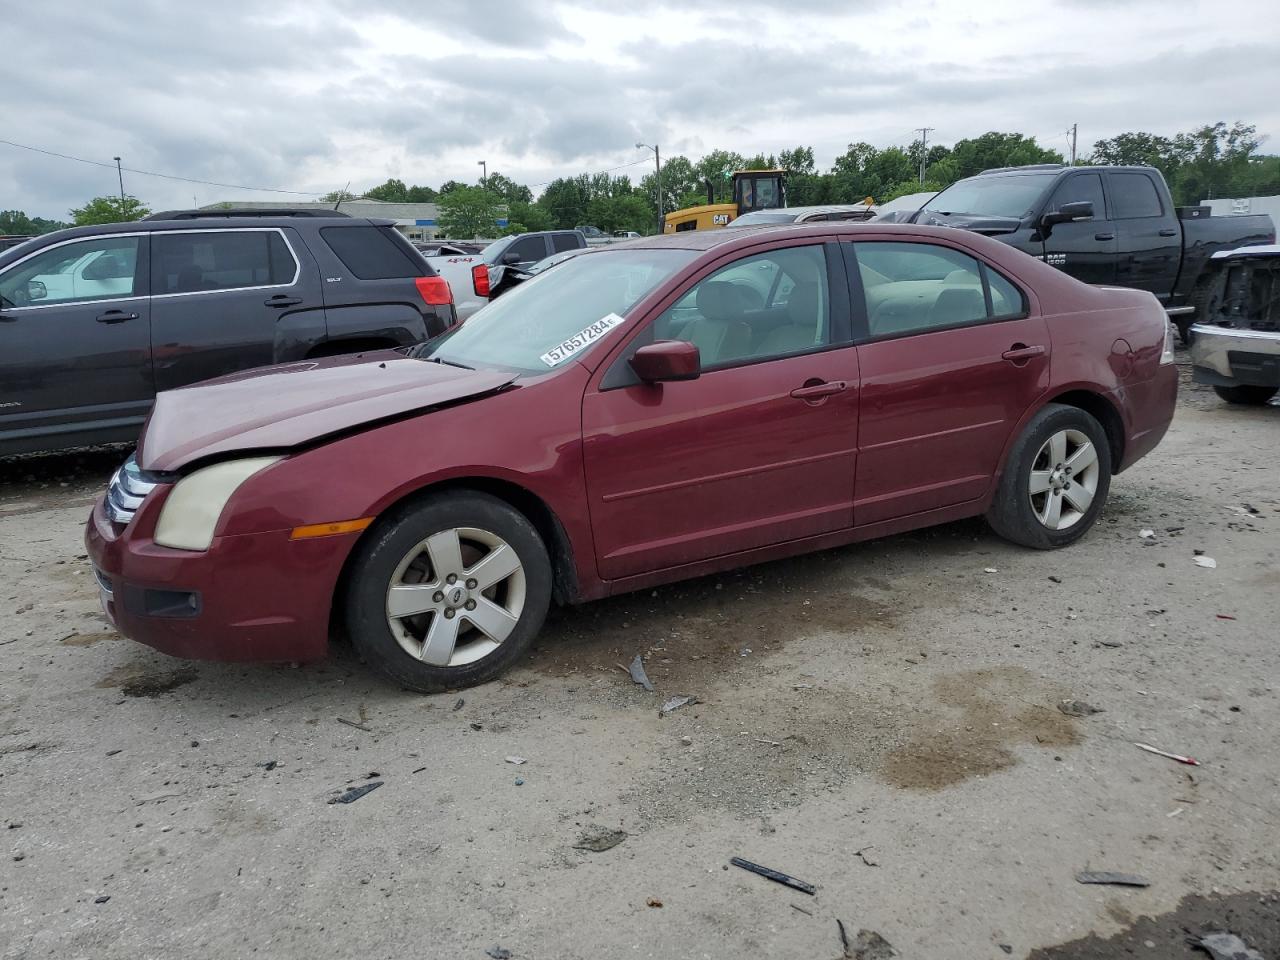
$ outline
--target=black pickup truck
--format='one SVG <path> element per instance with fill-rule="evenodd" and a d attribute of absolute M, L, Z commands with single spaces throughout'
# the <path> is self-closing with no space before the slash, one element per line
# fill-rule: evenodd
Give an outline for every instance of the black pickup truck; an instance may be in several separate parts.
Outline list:
<path fill-rule="evenodd" d="M 951 226 L 989 235 L 1043 260 L 1088 283 L 1150 290 L 1164 305 L 1185 340 L 1204 296 L 1203 270 L 1214 252 L 1275 242 L 1276 228 L 1269 215 L 1210 217 L 1204 207 L 1175 208 L 1162 174 L 1154 168 L 1137 166 L 1068 166 L 1053 164 L 992 169 L 953 184 L 929 200 L 909 221 L 924 224 Z"/>

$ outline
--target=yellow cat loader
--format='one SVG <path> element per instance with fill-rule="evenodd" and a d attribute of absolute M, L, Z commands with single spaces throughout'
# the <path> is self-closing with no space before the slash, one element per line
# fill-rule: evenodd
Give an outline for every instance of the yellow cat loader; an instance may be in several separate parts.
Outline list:
<path fill-rule="evenodd" d="M 725 227 L 737 217 L 753 211 L 786 207 L 785 182 L 787 171 L 781 169 L 736 171 L 732 174 L 734 200 L 730 203 L 714 203 L 713 188 L 708 180 L 708 203 L 665 214 L 664 233 L 669 233 Z"/>

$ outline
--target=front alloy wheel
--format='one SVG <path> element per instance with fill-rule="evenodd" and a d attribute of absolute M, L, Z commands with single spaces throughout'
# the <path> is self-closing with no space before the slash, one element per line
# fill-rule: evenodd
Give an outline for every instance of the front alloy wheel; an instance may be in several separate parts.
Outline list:
<path fill-rule="evenodd" d="M 552 568 L 547 550 L 533 523 L 506 502 L 480 492 L 450 491 L 401 506 L 379 520 L 356 549 L 346 583 L 346 624 L 354 646 L 366 661 L 403 686 L 426 693 L 477 685 L 505 671 L 526 651 L 541 628 L 552 594 Z"/>

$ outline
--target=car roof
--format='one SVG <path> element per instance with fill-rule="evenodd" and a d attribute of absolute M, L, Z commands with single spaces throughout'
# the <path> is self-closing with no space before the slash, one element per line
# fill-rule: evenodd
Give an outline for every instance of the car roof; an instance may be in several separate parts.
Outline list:
<path fill-rule="evenodd" d="M 695 230 L 631 240 L 602 249 L 633 249 L 637 248 L 707 250 L 725 246 L 750 246 L 775 236 L 791 240 L 808 236 L 821 237 L 833 235 L 884 234 L 893 233 L 916 236 L 934 236 L 955 238 L 957 233 L 966 233 L 950 227 L 930 227 L 913 224 L 890 224 L 856 221 L 820 221 L 800 224 L 791 223 L 750 225 L 734 229 Z"/>

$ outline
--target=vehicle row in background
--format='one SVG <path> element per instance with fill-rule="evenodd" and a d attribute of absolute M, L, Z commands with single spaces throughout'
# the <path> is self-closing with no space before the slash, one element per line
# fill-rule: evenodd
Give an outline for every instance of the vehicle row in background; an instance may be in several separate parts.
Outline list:
<path fill-rule="evenodd" d="M 448 286 L 389 221 L 358 219 L 328 210 L 204 211 L 165 212 L 139 222 L 73 228 L 37 237 L 0 255 L 0 455 L 135 439 L 158 392 L 263 365 L 416 343 L 445 331 L 457 321 Z"/>

